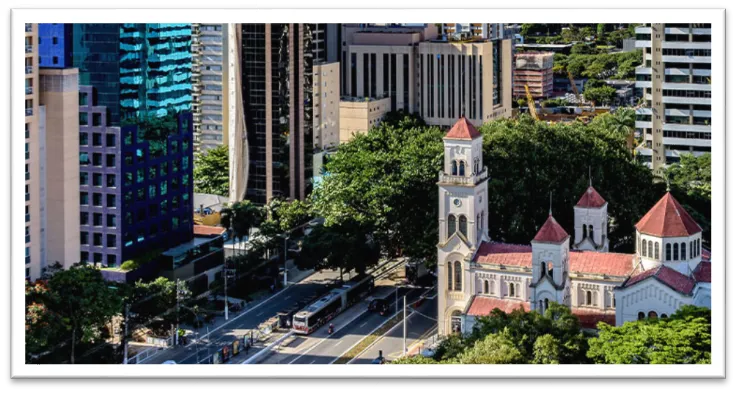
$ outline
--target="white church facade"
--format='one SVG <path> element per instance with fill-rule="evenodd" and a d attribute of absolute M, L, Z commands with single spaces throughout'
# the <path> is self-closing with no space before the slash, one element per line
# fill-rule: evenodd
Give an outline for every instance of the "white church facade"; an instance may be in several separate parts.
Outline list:
<path fill-rule="evenodd" d="M 615 326 L 639 318 L 668 316 L 685 303 L 711 307 L 711 270 L 710 253 L 701 247 L 701 228 L 669 192 L 635 225 L 637 249 L 635 254 L 609 253 L 608 224 L 608 204 L 590 184 L 574 208 L 574 238 L 558 224 L 551 212 L 529 245 L 506 244 L 491 241 L 488 231 L 488 169 L 482 166 L 482 136 L 466 118 L 461 118 L 444 137 L 444 165 L 438 180 L 439 199 L 438 288 L 438 331 L 440 335 L 471 331 L 476 318 L 487 315 L 497 307 L 506 313 L 518 308 L 543 312 L 552 301 L 569 306 L 585 328 L 594 328 L 599 320 Z"/>

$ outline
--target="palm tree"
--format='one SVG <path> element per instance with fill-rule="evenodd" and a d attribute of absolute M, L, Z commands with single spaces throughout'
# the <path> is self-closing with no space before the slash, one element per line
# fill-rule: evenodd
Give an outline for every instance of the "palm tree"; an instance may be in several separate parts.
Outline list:
<path fill-rule="evenodd" d="M 250 234 L 250 230 L 258 225 L 263 219 L 263 210 L 250 201 L 245 200 L 240 202 L 236 202 L 221 210 L 221 225 L 231 231 L 234 238 L 240 242 Z"/>

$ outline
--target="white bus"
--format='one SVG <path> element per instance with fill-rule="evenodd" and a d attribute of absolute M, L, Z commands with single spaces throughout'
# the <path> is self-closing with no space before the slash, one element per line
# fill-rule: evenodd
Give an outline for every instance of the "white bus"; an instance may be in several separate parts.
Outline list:
<path fill-rule="evenodd" d="M 357 278 L 347 282 L 340 288 L 333 289 L 328 293 L 302 310 L 293 315 L 292 331 L 298 334 L 308 335 L 360 300 L 373 290 L 374 286 L 374 280 L 373 276 L 370 275 Z"/>

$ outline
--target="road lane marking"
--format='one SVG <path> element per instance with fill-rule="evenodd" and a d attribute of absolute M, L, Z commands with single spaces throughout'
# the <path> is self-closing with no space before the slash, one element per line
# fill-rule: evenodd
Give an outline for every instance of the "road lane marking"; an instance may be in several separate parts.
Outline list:
<path fill-rule="evenodd" d="M 337 346 L 342 343 L 342 340 L 340 340 L 334 345 L 333 346 L 333 347 Z"/>
<path fill-rule="evenodd" d="M 311 362 L 310 363 L 310 364 L 314 364 L 316 361 L 316 359 Z"/>
<path fill-rule="evenodd" d="M 333 334 L 334 334 L 351 324 L 352 322 L 368 313 L 369 311 L 365 310 L 358 314 L 353 318 L 334 330 Z M 291 362 L 289 364 L 296 362 L 300 358 L 321 344 L 326 340 L 330 338 L 333 335 L 328 335 L 328 336 L 319 341 L 319 342 L 302 353 L 295 359 Z"/>
<path fill-rule="evenodd" d="M 368 322 L 369 321 L 365 322 L 358 327 L 361 328 L 368 324 Z"/>

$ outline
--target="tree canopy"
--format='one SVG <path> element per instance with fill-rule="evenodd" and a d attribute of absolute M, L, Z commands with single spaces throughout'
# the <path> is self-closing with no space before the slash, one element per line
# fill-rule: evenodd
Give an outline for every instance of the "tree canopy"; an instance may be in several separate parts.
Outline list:
<path fill-rule="evenodd" d="M 194 191 L 200 193 L 213 194 L 223 196 L 229 195 L 229 166 L 228 159 L 229 155 L 227 146 L 223 145 L 200 153 L 195 153 L 193 174 L 194 180 Z"/>
<path fill-rule="evenodd" d="M 668 318 L 652 318 L 624 323 L 622 326 L 615 327 L 600 323 L 599 327 L 599 336 L 589 340 L 588 356 L 598 363 L 615 364 L 707 364 L 711 362 L 711 311 L 707 308 L 686 305 Z"/>
<path fill-rule="evenodd" d="M 264 215 L 263 209 L 252 203 L 251 201 L 247 200 L 233 203 L 221 210 L 221 225 L 231 231 L 236 238 L 242 239 L 250 235 L 250 230 L 258 225 L 262 222 Z"/>
<path fill-rule="evenodd" d="M 669 166 L 666 170 L 666 175 L 670 183 L 672 193 L 683 206 L 702 228 L 702 239 L 705 245 L 709 246 L 711 238 L 711 154 L 707 153 L 697 157 L 690 154 L 681 155 L 680 161 Z"/>

